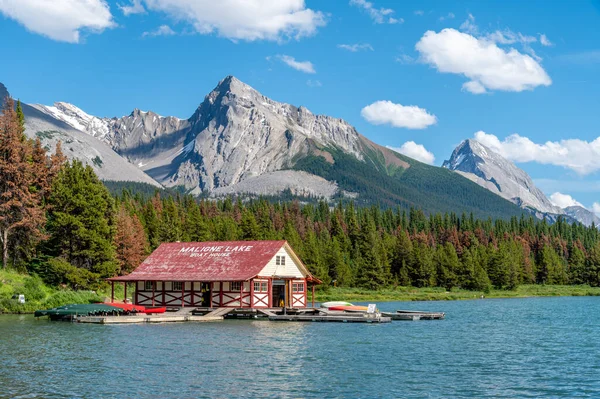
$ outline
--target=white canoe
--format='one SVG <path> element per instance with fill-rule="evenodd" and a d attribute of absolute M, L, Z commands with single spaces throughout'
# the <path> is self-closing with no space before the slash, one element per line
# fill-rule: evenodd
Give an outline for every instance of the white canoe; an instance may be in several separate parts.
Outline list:
<path fill-rule="evenodd" d="M 321 304 L 320 307 L 325 308 L 327 308 L 339 306 L 353 306 L 353 304 L 348 302 L 340 301 L 329 301 L 331 302 L 326 302 Z"/>

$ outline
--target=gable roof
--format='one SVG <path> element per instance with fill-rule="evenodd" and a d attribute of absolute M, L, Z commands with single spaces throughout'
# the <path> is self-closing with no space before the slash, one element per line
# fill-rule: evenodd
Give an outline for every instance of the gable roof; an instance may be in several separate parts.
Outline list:
<path fill-rule="evenodd" d="M 257 276 L 264 267 L 287 242 L 283 240 L 279 241 L 239 241 L 217 242 L 173 243 L 163 243 L 136 269 L 131 274 L 108 279 L 112 281 L 201 281 L 205 282 L 220 281 L 245 281 Z"/>

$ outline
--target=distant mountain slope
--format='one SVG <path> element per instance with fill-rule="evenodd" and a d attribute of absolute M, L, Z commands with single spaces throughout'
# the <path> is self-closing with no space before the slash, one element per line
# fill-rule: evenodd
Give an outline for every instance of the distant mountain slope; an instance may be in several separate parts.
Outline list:
<path fill-rule="evenodd" d="M 250 192 L 259 195 L 276 195 L 283 192 L 329 198 L 348 197 L 362 203 L 421 208 L 427 212 L 471 212 L 478 217 L 508 217 L 523 214 L 520 208 L 460 176 L 444 169 L 423 164 L 370 141 L 344 120 L 323 115 L 314 115 L 308 109 L 274 101 L 232 76 L 227 76 L 209 93 L 190 118 L 184 120 L 135 109 L 130 115 L 118 118 L 99 118 L 86 113 L 72 104 L 56 103 L 52 106 L 34 105 L 37 111 L 79 132 L 85 132 L 90 138 L 99 140 L 166 187 L 185 187 L 186 191 L 196 194 L 225 195 Z"/>
<path fill-rule="evenodd" d="M 513 202 L 523 208 L 528 210 L 539 218 L 546 218 L 554 222 L 560 215 L 568 221 L 577 221 L 587 226 L 600 221 L 591 211 L 579 206 L 570 207 L 563 209 L 553 204 L 534 184 L 530 176 L 524 171 L 511 162 L 489 148 L 475 140 L 470 139 L 464 141 L 454 150 L 450 159 L 443 163 L 443 167 L 456 172 L 494 193 Z"/>
<path fill-rule="evenodd" d="M 25 134 L 32 139 L 40 138 L 44 147 L 49 151 L 53 151 L 58 141 L 62 143 L 63 152 L 70 159 L 76 158 L 93 168 L 100 179 L 105 180 L 143 182 L 158 187 L 162 186 L 142 171 L 125 160 L 107 145 L 101 141 L 72 127 L 72 125 L 41 111 L 36 107 L 25 104 L 21 104 L 25 117 Z M 8 94 L 8 90 L 0 83 L 0 102 L 4 103 L 4 99 Z"/>
<path fill-rule="evenodd" d="M 564 208 L 564 212 L 569 216 L 575 219 L 581 223 L 586 226 L 591 226 L 593 222 L 597 227 L 600 227 L 600 218 L 592 212 L 585 208 L 581 206 L 572 206 Z"/>
<path fill-rule="evenodd" d="M 451 158 L 443 163 L 443 167 L 457 172 L 493 192 L 523 207 L 529 207 L 545 213 L 563 213 L 561 208 L 553 205 L 550 201 L 535 185 L 527 173 L 503 157 L 477 141 L 470 139 L 462 142 L 453 152 Z"/>

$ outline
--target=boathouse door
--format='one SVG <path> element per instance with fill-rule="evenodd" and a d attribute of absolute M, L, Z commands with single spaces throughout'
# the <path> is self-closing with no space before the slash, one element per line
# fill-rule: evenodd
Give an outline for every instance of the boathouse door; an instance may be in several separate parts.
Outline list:
<path fill-rule="evenodd" d="M 283 307 L 287 306 L 286 284 L 285 280 L 273 280 L 272 295 L 272 301 L 273 307 L 282 307 L 281 303 L 283 300 Z"/>

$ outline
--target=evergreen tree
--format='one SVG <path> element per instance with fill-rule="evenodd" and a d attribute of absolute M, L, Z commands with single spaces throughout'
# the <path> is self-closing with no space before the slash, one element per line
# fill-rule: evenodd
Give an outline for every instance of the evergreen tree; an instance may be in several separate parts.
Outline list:
<path fill-rule="evenodd" d="M 35 186 L 36 181 L 35 168 L 31 161 L 32 148 L 29 142 L 22 140 L 23 129 L 20 124 L 18 116 L 14 109 L 14 102 L 9 97 L 0 116 L 0 242 L 2 246 L 2 259 L 3 267 L 7 268 L 9 257 L 9 244 L 15 235 L 20 231 L 26 233 L 28 239 L 38 239 L 42 237 L 41 228 L 45 222 L 45 213 L 42 204 L 42 193 Z"/>
<path fill-rule="evenodd" d="M 89 165 L 84 167 L 80 161 L 75 160 L 65 165 L 54 181 L 49 201 L 51 206 L 48 218 L 47 229 L 51 239 L 45 244 L 46 254 L 62 258 L 72 265 L 97 273 L 103 277 L 111 277 L 115 275 L 117 268 L 113 243 L 115 228 L 115 207 L 113 198 Z"/>

